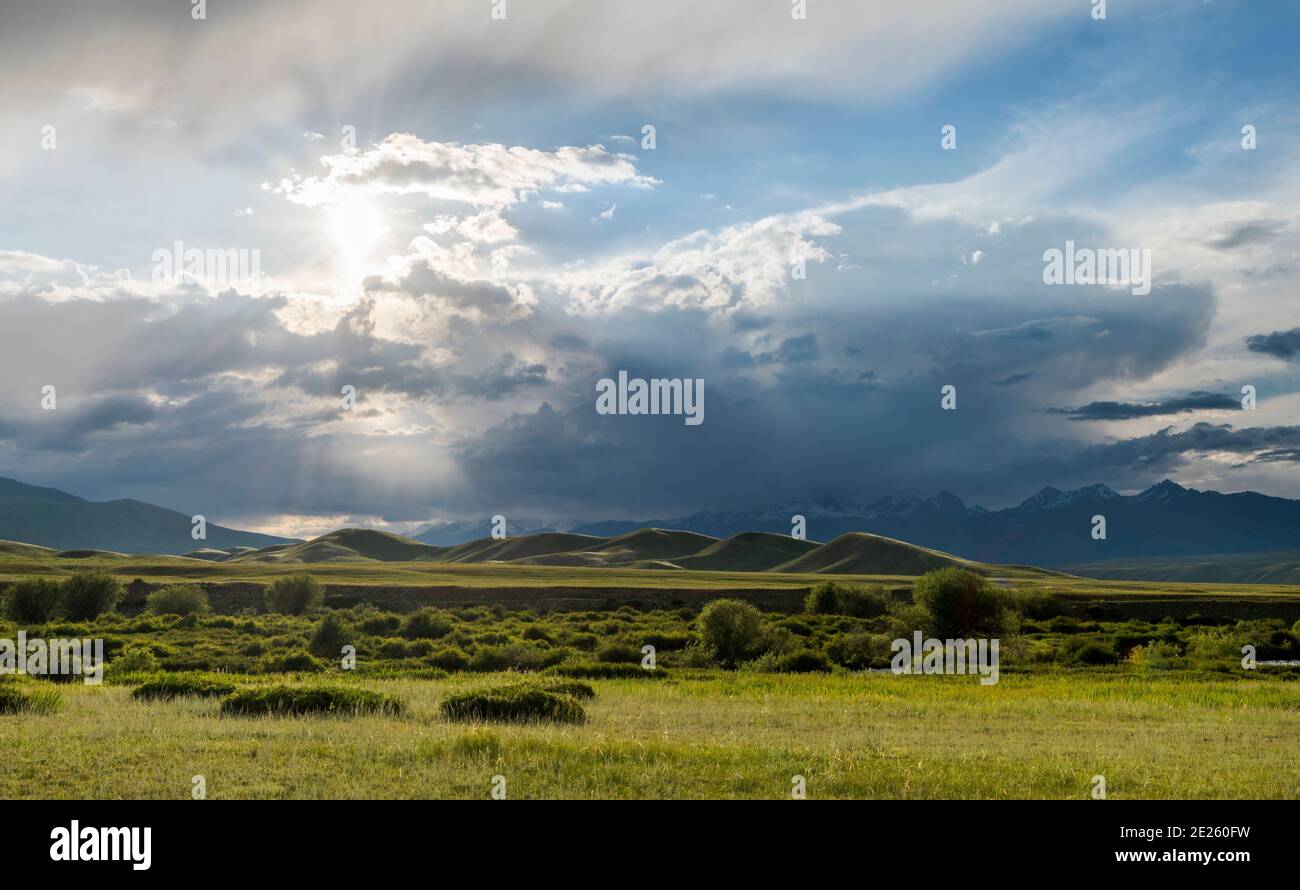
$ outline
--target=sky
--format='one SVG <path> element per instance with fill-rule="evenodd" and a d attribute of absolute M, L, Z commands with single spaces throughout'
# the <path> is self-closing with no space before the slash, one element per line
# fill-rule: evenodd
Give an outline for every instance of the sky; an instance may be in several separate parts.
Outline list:
<path fill-rule="evenodd" d="M 1300 68 L 1293 63 L 1300 2 L 1156 0 L 1070 0 L 879 2 L 764 0 L 478 0 L 281 0 L 0 2 L 0 474 L 99 500 L 132 497 L 232 526 L 297 536 L 358 524 L 410 533 L 428 522 L 502 515 L 563 523 L 748 508 L 831 495 L 845 502 L 948 491 L 991 509 L 1014 504 L 1046 485 L 1140 490 L 1167 477 L 1192 487 L 1300 497 Z M 704 381 L 704 421 L 597 412 L 598 380 L 637 377 Z M 1150 292 L 1126 282 L 1046 284 L 1045 253 L 1068 245 L 1149 256 Z M 244 271 L 208 262 L 171 275 L 179 251 L 243 252 Z"/>

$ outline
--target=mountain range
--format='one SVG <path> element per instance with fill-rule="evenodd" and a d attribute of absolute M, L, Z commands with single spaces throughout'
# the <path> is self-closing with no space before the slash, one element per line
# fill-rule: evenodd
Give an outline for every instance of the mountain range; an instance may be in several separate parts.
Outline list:
<path fill-rule="evenodd" d="M 55 489 L 29 485 L 0 476 L 0 539 L 38 545 L 59 550 L 103 550 L 133 553 L 184 554 L 200 546 L 219 548 L 241 547 L 258 548 L 292 541 L 275 536 L 236 530 L 208 523 L 204 542 L 196 542 L 192 537 L 191 516 L 131 499 L 94 502 Z"/>
<path fill-rule="evenodd" d="M 1167 479 L 1136 495 L 1122 495 L 1102 484 L 1068 491 L 1047 487 L 1016 506 L 998 510 L 968 505 L 949 491 L 930 497 L 883 498 L 864 504 L 844 503 L 832 498 L 788 503 L 747 511 L 699 512 L 677 518 L 584 523 L 560 533 L 553 522 L 510 523 L 506 541 L 491 540 L 489 521 L 431 524 L 412 538 L 391 537 L 440 552 L 471 543 L 504 560 L 550 558 L 561 552 L 605 553 L 627 534 L 647 528 L 704 536 L 693 550 L 669 554 L 682 568 L 734 563 L 730 556 L 716 561 L 709 548 L 735 549 L 751 532 L 766 535 L 764 547 L 777 539 L 789 541 L 794 515 L 805 517 L 807 542 L 831 542 L 848 533 L 866 533 L 982 563 L 1067 567 L 1088 565 L 1086 574 L 1109 574 L 1106 561 L 1122 560 L 1152 578 L 1164 563 L 1138 564 L 1132 561 L 1156 557 L 1181 558 L 1180 578 L 1204 573 L 1190 557 L 1272 553 L 1267 565 L 1296 561 L 1286 551 L 1300 550 L 1300 501 L 1247 492 L 1229 494 L 1185 488 Z M 334 540 L 300 541 L 209 524 L 203 543 L 190 538 L 190 516 L 133 500 L 93 502 L 59 491 L 0 478 L 0 538 L 62 550 L 91 549 L 137 553 L 188 554 L 205 548 L 214 559 L 314 545 L 316 551 L 339 544 Z M 1093 539 L 1093 516 L 1106 517 L 1106 539 Z M 661 559 L 661 552 L 639 550 L 635 561 Z M 752 564 L 775 565 L 766 553 Z"/>

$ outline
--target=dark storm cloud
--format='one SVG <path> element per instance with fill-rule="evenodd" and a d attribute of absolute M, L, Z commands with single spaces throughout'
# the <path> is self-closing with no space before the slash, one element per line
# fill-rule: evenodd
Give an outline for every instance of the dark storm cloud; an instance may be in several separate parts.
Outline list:
<path fill-rule="evenodd" d="M 55 409 L 30 413 L 25 420 L 0 423 L 0 439 L 13 441 L 25 448 L 67 452 L 80 452 L 86 449 L 89 437 L 96 433 L 111 431 L 121 426 L 148 424 L 156 418 L 158 412 L 151 403 L 133 396 L 113 396 L 72 401 L 67 399 L 55 401 Z"/>
<path fill-rule="evenodd" d="M 1275 331 L 1266 335 L 1262 334 L 1249 336 L 1246 340 L 1247 348 L 1251 351 L 1270 355 L 1284 359 L 1291 359 L 1300 353 L 1300 328 L 1294 328 L 1286 331 Z"/>
<path fill-rule="evenodd" d="M 1020 373 L 1010 375 L 999 380 L 994 381 L 994 384 L 998 386 L 1009 387 L 1026 381 L 1032 379 L 1034 375 L 1030 373 Z"/>
<path fill-rule="evenodd" d="M 1200 422 L 1183 431 L 1168 427 L 1149 435 L 1085 448 L 1078 457 L 1081 463 L 1094 468 L 1121 468 L 1138 469 L 1150 467 L 1162 468 L 1175 466 L 1187 456 L 1220 452 L 1241 455 L 1249 459 L 1245 462 L 1287 460 L 1285 454 L 1300 447 L 1300 426 L 1259 427 L 1238 429 L 1229 424 L 1214 424 Z"/>
<path fill-rule="evenodd" d="M 1109 401 L 1097 401 L 1075 408 L 1054 408 L 1044 409 L 1045 413 L 1063 415 L 1074 421 L 1111 421 L 1178 414 L 1206 410 L 1241 410 L 1241 401 L 1231 396 L 1199 391 L 1193 391 L 1186 396 L 1147 403 L 1133 403 Z"/>

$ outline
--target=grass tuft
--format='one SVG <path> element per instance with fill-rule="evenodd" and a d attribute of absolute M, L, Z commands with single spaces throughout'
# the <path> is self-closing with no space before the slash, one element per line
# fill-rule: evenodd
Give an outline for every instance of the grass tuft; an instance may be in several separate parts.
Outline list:
<path fill-rule="evenodd" d="M 142 701 L 165 700 L 186 696 L 201 697 L 223 697 L 234 692 L 237 686 L 229 681 L 199 674 L 188 675 L 180 674 L 149 679 L 131 692 L 134 699 Z"/>
<path fill-rule="evenodd" d="M 530 684 L 520 684 L 479 690 L 451 695 L 441 702 L 440 711 L 444 717 L 450 720 L 465 722 L 551 722 L 579 724 L 585 722 L 586 716 L 582 705 L 573 697 L 544 689 Z"/>
<path fill-rule="evenodd" d="M 400 714 L 404 706 L 399 699 L 362 689 L 334 686 L 304 686 L 300 687 L 279 685 L 254 688 L 233 693 L 223 700 L 221 711 L 222 715 L 249 716 L 297 716 L 310 714 L 355 715 L 370 713 Z"/>

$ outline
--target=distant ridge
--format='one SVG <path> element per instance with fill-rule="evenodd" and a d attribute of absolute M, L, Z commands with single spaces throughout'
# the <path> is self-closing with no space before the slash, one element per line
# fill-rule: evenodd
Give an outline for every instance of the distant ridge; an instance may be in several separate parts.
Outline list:
<path fill-rule="evenodd" d="M 827 544 L 768 533 L 744 533 L 722 540 L 692 532 L 646 528 L 608 538 L 562 533 L 540 533 L 500 539 L 485 538 L 452 547 L 434 547 L 395 534 L 365 529 L 342 529 L 299 544 L 270 546 L 256 551 L 236 550 L 230 552 L 207 548 L 187 554 L 192 558 L 234 563 L 303 564 L 362 561 L 467 564 L 503 563 L 517 565 L 615 568 L 825 574 L 917 575 L 938 568 L 957 565 L 985 573 L 1003 573 L 1011 567 L 986 566 L 896 540 L 860 533 L 844 535 Z M 1036 569 L 1016 568 L 1017 573 L 1034 573 Z"/>
<path fill-rule="evenodd" d="M 191 536 L 191 516 L 131 499 L 102 502 L 89 501 L 55 489 L 29 485 L 7 478 L 0 478 L 0 539 L 38 545 L 64 551 L 83 550 L 182 555 L 201 547 L 220 549 L 238 546 L 258 548 L 277 543 L 296 543 L 290 539 L 231 529 L 208 522 L 205 541 L 195 541 Z"/>
<path fill-rule="evenodd" d="M 930 497 L 882 498 L 866 504 L 851 504 L 832 498 L 791 502 L 750 510 L 694 513 L 686 516 L 635 521 L 604 521 L 577 525 L 572 531 L 605 536 L 620 535 L 644 527 L 674 528 L 725 539 L 742 532 L 790 533 L 792 516 L 805 516 L 808 537 L 828 541 L 850 532 L 867 532 L 984 563 L 1069 566 L 1119 558 L 1257 553 L 1300 548 L 1300 501 L 1247 492 L 1228 494 L 1186 488 L 1166 479 L 1139 493 L 1125 496 L 1100 483 L 1069 491 L 1047 486 L 1013 507 L 993 511 L 967 504 L 949 491 Z M 1108 524 L 1105 541 L 1091 538 L 1091 518 L 1103 514 Z"/>

